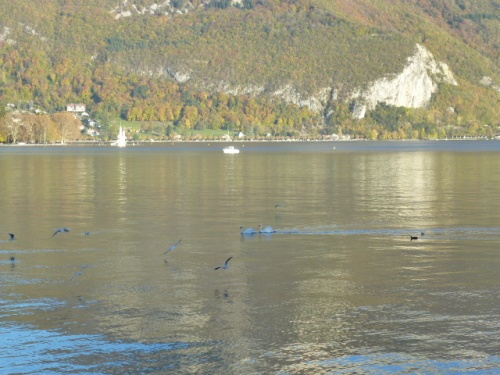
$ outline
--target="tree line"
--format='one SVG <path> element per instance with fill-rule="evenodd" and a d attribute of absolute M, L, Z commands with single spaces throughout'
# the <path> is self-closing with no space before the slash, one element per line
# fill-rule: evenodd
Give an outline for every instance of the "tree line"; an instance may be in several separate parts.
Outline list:
<path fill-rule="evenodd" d="M 79 139 L 81 136 L 82 122 L 71 113 L 67 112 L 60 112 L 52 115 L 12 112 L 6 112 L 4 108 L 0 113 L 0 142 L 5 143 L 17 143 L 21 142 L 42 144 L 59 142 L 62 143 L 71 140 Z"/>

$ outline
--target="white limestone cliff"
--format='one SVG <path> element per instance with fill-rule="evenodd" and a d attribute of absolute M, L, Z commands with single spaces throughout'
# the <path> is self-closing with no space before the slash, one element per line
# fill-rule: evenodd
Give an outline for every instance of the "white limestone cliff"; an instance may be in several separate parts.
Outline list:
<path fill-rule="evenodd" d="M 375 108 L 378 103 L 384 102 L 389 105 L 413 108 L 420 108 L 428 105 L 432 96 L 438 89 L 438 83 L 443 82 L 454 85 L 458 84 L 446 63 L 436 61 L 433 56 L 426 48 L 417 44 L 414 55 L 409 57 L 406 65 L 399 74 L 381 78 L 369 84 L 366 90 L 357 89 L 348 99 L 354 101 L 353 117 L 359 119 L 364 118 L 366 112 Z M 237 85 L 225 80 L 213 82 L 205 81 L 193 78 L 194 71 L 189 65 L 173 67 L 169 66 L 160 66 L 152 67 L 147 65 L 143 67 L 139 65 L 134 70 L 139 73 L 150 76 L 169 76 L 179 83 L 183 83 L 193 80 L 193 84 L 202 86 L 206 89 L 225 92 L 234 95 L 252 95 L 257 96 L 266 93 L 265 86 L 257 84 L 243 85 Z M 330 100 L 338 100 L 339 94 L 342 88 L 323 87 L 313 94 L 305 94 L 292 84 L 288 83 L 267 93 L 277 99 L 303 107 L 307 107 L 313 112 L 322 112 Z M 481 82 L 485 85 L 494 85 L 486 78 Z"/>
<path fill-rule="evenodd" d="M 443 82 L 454 85 L 458 84 L 449 68 L 445 63 L 436 61 L 431 53 L 424 47 L 417 43 L 414 55 L 410 56 L 407 64 L 400 74 L 390 77 L 382 77 L 374 82 L 365 90 L 357 90 L 351 97 L 355 102 L 353 113 L 353 117 L 359 119 L 363 118 L 368 110 L 373 110 L 378 103 L 384 102 L 389 105 L 413 108 L 421 108 L 428 105 L 432 96 L 438 89 L 438 83 Z M 329 99 L 337 100 L 337 91 L 328 86 L 321 89 L 314 95 L 305 97 L 292 84 L 287 84 L 270 94 L 287 102 L 303 107 L 308 107 L 311 111 L 319 112 L 323 110 L 325 105 Z M 244 89 L 240 91 L 253 91 Z M 229 91 L 227 86 L 225 91 Z"/>
<path fill-rule="evenodd" d="M 438 87 L 438 83 L 443 82 L 454 85 L 458 85 L 452 73 L 446 64 L 442 62 L 437 62 L 429 51 L 421 45 L 417 44 L 415 54 L 408 58 L 408 63 L 400 74 L 392 78 L 384 77 L 372 83 L 366 90 L 355 92 L 352 96 L 355 102 L 353 117 L 359 119 L 363 118 L 367 110 L 371 110 L 375 108 L 378 103 L 384 102 L 389 105 L 413 108 L 422 108 L 429 104 L 432 94 L 436 92 Z"/>

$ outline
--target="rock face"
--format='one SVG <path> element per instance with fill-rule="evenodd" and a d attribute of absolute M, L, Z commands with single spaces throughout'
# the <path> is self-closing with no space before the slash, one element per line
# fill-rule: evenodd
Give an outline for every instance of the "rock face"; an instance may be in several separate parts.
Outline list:
<path fill-rule="evenodd" d="M 389 105 L 401 107 L 416 108 L 421 108 L 428 105 L 432 96 L 438 89 L 438 83 L 443 82 L 454 85 L 458 84 L 446 63 L 436 61 L 433 56 L 426 48 L 417 44 L 414 55 L 408 58 L 408 63 L 400 74 L 392 77 L 383 77 L 372 83 L 364 91 L 358 90 L 350 97 L 354 100 L 353 118 L 362 119 L 368 110 L 372 110 L 380 103 L 384 102 Z M 325 87 L 311 97 L 305 97 L 291 85 L 287 84 L 271 93 L 271 95 L 289 103 L 293 103 L 301 107 L 307 107 L 313 111 L 318 112 L 322 111 L 328 99 L 336 100 L 336 91 L 329 87 Z M 237 94 L 242 92 L 256 94 L 262 92 L 263 88 L 258 90 L 247 88 L 230 89 L 230 85 L 228 84 L 223 87 L 218 87 L 223 91 Z"/>
<path fill-rule="evenodd" d="M 317 97 L 308 97 L 304 98 L 299 92 L 298 93 L 292 85 L 285 85 L 285 86 L 273 92 L 272 96 L 278 97 L 288 103 L 293 103 L 301 107 L 308 107 L 311 111 L 318 112 L 322 110 L 323 108 L 322 102 L 326 101 L 331 88 L 326 88 L 321 90 L 317 95 Z"/>
<path fill-rule="evenodd" d="M 374 109 L 378 103 L 384 102 L 389 105 L 413 108 L 418 108 L 425 107 L 430 101 L 432 94 L 437 91 L 437 83 L 444 82 L 454 85 L 458 85 L 452 73 L 446 64 L 442 62 L 437 62 L 429 51 L 422 46 L 417 44 L 415 54 L 408 58 L 408 64 L 400 74 L 392 78 L 385 77 L 378 80 L 371 84 L 367 90 L 355 92 L 351 97 L 356 100 L 353 112 L 353 117 L 360 119 L 364 117 L 367 110 Z"/>
<path fill-rule="evenodd" d="M 350 100 L 354 100 L 352 116 L 357 119 L 363 119 L 367 111 L 372 110 L 380 103 L 398 107 L 421 108 L 428 105 L 432 96 L 438 89 L 438 83 L 443 82 L 454 85 L 458 84 L 446 63 L 436 61 L 433 56 L 426 48 L 417 44 L 415 48 L 415 54 L 409 57 L 407 64 L 400 74 L 381 78 L 373 82 L 364 90 L 359 89 L 349 96 Z M 300 107 L 308 107 L 311 111 L 320 112 L 324 110 L 326 104 L 332 100 L 338 100 L 338 94 L 341 88 L 323 87 L 313 95 L 308 95 L 301 92 L 291 83 L 286 84 L 267 93 L 264 85 L 239 85 L 223 80 L 214 82 L 204 81 L 193 77 L 195 71 L 187 66 L 169 66 L 151 67 L 147 66 L 140 69 L 135 69 L 136 73 L 152 76 L 171 76 L 176 82 L 183 83 L 191 80 L 196 84 L 214 91 L 220 91 L 234 95 L 259 95 L 266 94 L 288 103 L 293 103 Z M 499 89 L 488 76 L 480 82 L 484 85 Z"/>

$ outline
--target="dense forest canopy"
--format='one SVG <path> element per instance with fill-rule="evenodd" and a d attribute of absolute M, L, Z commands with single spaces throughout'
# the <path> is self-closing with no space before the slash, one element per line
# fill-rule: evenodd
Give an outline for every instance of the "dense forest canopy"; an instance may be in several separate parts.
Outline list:
<path fill-rule="evenodd" d="M 12 122 L 21 118 L 11 113 L 13 104 L 17 110 L 35 108 L 46 113 L 52 123 L 57 112 L 64 111 L 68 103 L 84 103 L 91 115 L 107 126 L 107 119 L 120 117 L 124 120 L 163 123 L 163 135 L 189 130 L 220 129 L 239 131 L 255 136 L 267 134 L 286 136 L 339 133 L 366 138 L 435 138 L 466 135 L 489 136 L 499 133 L 500 117 L 500 2 L 481 0 L 413 0 L 409 1 L 329 0 L 246 0 L 239 2 L 217 0 L 203 1 L 103 0 L 0 0 L 0 118 L 0 141 L 13 141 Z M 380 103 L 362 119 L 352 119 L 352 93 L 381 77 L 391 77 L 401 72 L 419 42 L 450 67 L 458 81 L 458 86 L 442 83 L 426 108 L 402 108 Z M 26 130 L 23 140 L 40 142 L 49 136 L 58 139 L 65 131 L 55 125 L 54 129 L 44 133 L 44 138 Z M 305 105 L 311 98 L 319 99 L 321 106 Z"/>

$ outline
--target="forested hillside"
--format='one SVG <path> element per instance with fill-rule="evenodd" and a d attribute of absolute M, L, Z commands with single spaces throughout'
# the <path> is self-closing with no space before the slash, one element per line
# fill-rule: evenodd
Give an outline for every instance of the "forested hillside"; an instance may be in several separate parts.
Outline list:
<path fill-rule="evenodd" d="M 468 135 L 491 136 L 500 132 L 500 2 L 481 0 L 293 0 L 289 1 L 267 0 L 156 1 L 150 0 L 0 0 L 0 99 L 4 121 L 0 131 L 0 141 L 12 141 L 12 134 L 7 133 L 4 107 L 11 103 L 18 109 L 37 108 L 50 114 L 65 110 L 67 103 L 82 103 L 105 127 L 109 118 L 117 117 L 137 121 L 158 121 L 180 132 L 191 129 L 228 129 L 256 136 L 270 133 L 276 135 L 323 134 L 339 133 L 366 138 L 436 138 Z M 419 45 L 452 72 L 455 84 L 440 79 L 441 72 L 432 72 L 433 90 L 424 106 L 397 106 L 381 99 L 359 119 L 352 112 L 360 103 L 362 96 L 377 80 L 394 78 L 404 70 Z"/>

